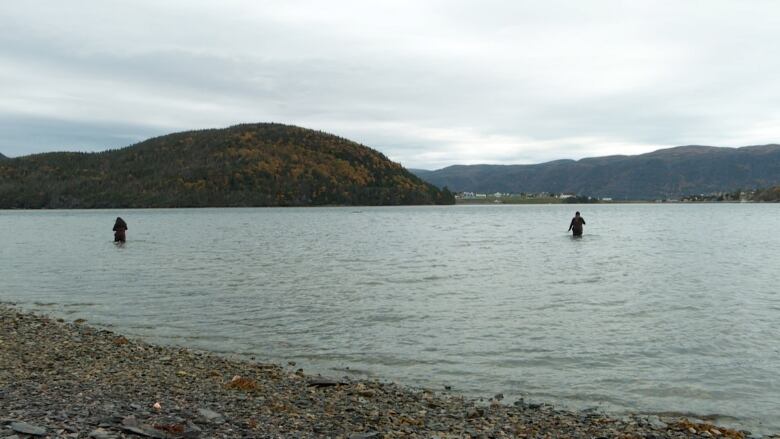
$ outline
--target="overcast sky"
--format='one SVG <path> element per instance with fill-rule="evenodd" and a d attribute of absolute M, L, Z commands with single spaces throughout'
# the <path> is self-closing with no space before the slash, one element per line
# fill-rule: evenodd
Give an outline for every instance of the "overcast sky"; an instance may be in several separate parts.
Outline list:
<path fill-rule="evenodd" d="M 249 122 L 279 122 L 328 131 L 370 146 L 408 167 L 434 169 L 453 164 L 494 163 L 529 163 L 612 154 L 636 154 L 664 147 L 688 144 L 738 146 L 780 142 L 780 0 L 693 1 L 485 1 L 295 1 L 128 1 L 86 0 L 75 1 L 3 1 L 0 18 L 0 153 L 12 156 L 55 150 L 93 151 L 128 145 L 149 137 L 183 130 L 220 127 Z"/>

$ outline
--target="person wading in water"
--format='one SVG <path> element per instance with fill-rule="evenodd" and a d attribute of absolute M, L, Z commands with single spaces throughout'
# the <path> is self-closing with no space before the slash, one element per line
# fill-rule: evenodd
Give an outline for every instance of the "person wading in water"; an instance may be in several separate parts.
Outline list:
<path fill-rule="evenodd" d="M 117 217 L 113 229 L 114 233 L 115 231 L 114 238 L 114 242 L 118 242 L 123 243 L 126 241 L 126 233 L 125 233 L 128 228 L 126 223 L 121 217 Z"/>
<path fill-rule="evenodd" d="M 583 233 L 583 225 L 586 224 L 584 220 L 580 215 L 580 211 L 577 211 L 574 218 L 572 218 L 568 231 L 573 231 L 573 236 L 577 237 L 581 237 Z"/>

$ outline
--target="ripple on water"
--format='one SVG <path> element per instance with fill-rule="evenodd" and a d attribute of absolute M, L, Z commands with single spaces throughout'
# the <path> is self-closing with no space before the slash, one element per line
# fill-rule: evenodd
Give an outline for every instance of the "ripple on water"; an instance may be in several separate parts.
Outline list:
<path fill-rule="evenodd" d="M 576 240 L 564 233 L 573 205 L 388 209 L 384 208 L 304 209 L 192 209 L 182 210 L 9 212 L 0 216 L 0 239 L 0 299 L 61 316 L 80 317 L 155 341 L 285 362 L 293 358 L 309 371 L 356 373 L 438 388 L 444 383 L 476 397 L 503 392 L 573 406 L 656 412 L 673 409 L 725 414 L 753 431 L 780 431 L 775 411 L 780 404 L 780 383 L 774 378 L 780 367 L 780 305 L 775 286 L 780 244 L 780 205 L 703 205 L 689 206 L 611 205 L 579 206 L 588 219 L 585 238 Z M 104 230 L 120 214 L 131 223 L 130 243 L 118 248 L 95 230 Z M 45 239 L 53 227 L 59 231 L 59 241 Z"/>

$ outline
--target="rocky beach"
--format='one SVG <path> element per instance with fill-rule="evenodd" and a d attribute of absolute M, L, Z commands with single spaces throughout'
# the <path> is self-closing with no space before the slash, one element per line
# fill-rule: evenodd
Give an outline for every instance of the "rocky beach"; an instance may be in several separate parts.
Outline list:
<path fill-rule="evenodd" d="M 349 439 L 412 437 L 437 438 L 629 438 L 751 437 L 749 432 L 731 430 L 694 419 L 637 415 L 616 418 L 600 412 L 561 410 L 549 405 L 504 400 L 501 394 L 485 400 L 469 399 L 442 389 L 413 388 L 393 383 L 307 375 L 292 364 L 280 365 L 230 359 L 218 355 L 173 347 L 156 346 L 78 321 L 70 322 L 27 312 L 8 304 L 0 304 L 0 438 L 227 438 L 328 437 Z"/>

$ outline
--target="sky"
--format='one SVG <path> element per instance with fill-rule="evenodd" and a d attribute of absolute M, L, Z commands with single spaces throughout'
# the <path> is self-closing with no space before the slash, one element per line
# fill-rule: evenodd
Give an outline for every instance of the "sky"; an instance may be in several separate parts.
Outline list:
<path fill-rule="evenodd" d="M 775 0 L 533 1 L 515 0 L 237 1 L 81 0 L 77 2 L 32 0 L 2 2 L 0 18 L 0 152 L 11 157 L 49 151 L 96 151 L 126 146 L 154 136 L 193 129 L 228 127 L 239 123 L 278 122 L 330 132 L 375 148 L 408 168 L 436 169 L 455 164 L 519 164 L 617 154 L 637 154 L 679 145 L 745 146 L 780 142 L 780 2 Z"/>

